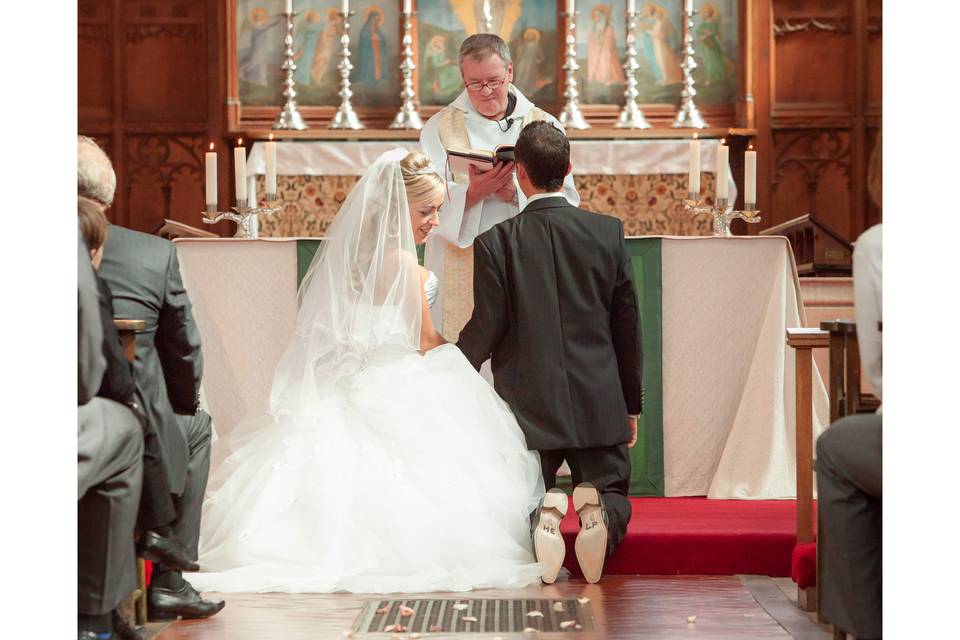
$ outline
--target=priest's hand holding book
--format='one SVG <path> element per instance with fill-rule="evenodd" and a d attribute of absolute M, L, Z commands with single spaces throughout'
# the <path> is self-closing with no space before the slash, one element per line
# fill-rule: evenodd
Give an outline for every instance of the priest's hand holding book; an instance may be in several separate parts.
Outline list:
<path fill-rule="evenodd" d="M 513 181 L 513 174 L 515 163 L 511 161 L 503 161 L 495 163 L 492 168 L 485 171 L 472 164 L 469 167 L 469 185 L 467 190 L 465 206 L 469 209 L 484 199 L 492 197 L 509 202 L 514 200 L 516 193 Z"/>

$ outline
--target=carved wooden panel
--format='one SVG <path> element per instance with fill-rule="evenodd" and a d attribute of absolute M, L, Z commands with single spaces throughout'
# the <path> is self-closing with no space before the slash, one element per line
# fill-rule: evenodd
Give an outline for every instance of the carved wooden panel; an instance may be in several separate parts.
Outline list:
<path fill-rule="evenodd" d="M 772 204 L 764 226 L 772 226 L 807 213 L 815 213 L 819 219 L 841 235 L 848 237 L 851 230 L 849 214 L 851 199 L 850 165 L 851 161 L 851 137 L 849 133 L 835 130 L 791 130 L 774 132 L 773 139 L 776 152 L 775 168 L 771 188 Z"/>
<path fill-rule="evenodd" d="M 204 204 L 203 181 L 203 155 L 207 142 L 206 136 L 166 135 L 150 134 L 129 136 L 126 141 L 129 208 L 137 213 L 133 227 L 145 231 L 152 232 L 161 225 L 167 217 L 196 226 L 202 226 L 201 213 Z"/>
<path fill-rule="evenodd" d="M 81 120 L 94 121 L 109 121 L 112 114 L 113 89 L 112 82 L 112 70 L 113 58 L 112 53 L 111 20 L 112 4 L 107 0 L 85 0 L 78 3 L 78 114 Z"/>
<path fill-rule="evenodd" d="M 165 1 L 135 0 L 124 4 L 124 44 L 126 99 L 126 115 L 127 120 L 205 121 L 207 110 L 207 84 L 206 3 L 196 0 Z"/>
<path fill-rule="evenodd" d="M 867 83 L 866 87 L 867 108 L 868 114 L 880 113 L 882 100 L 882 27 L 881 0 L 869 0 L 867 8 L 867 26 L 866 75 Z"/>

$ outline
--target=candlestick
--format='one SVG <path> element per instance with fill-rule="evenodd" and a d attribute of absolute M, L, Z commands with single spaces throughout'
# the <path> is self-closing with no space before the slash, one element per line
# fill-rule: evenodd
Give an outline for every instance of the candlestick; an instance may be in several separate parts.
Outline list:
<path fill-rule="evenodd" d="M 689 144 L 689 165 L 688 188 L 691 200 L 697 199 L 700 192 L 700 180 L 701 176 L 700 159 L 700 142 L 695 135 Z"/>
<path fill-rule="evenodd" d="M 693 9 L 691 0 L 687 0 L 684 9 L 684 43 L 681 67 L 683 74 L 683 88 L 681 94 L 681 105 L 672 127 L 677 128 L 685 127 L 702 129 L 708 126 L 700 114 L 693 100 L 696 94 L 693 70 L 698 66 L 694 58 L 695 53 L 694 42 L 693 18 L 696 13 Z"/>
<path fill-rule="evenodd" d="M 285 73 L 283 96 L 287 99 L 272 127 L 274 129 L 305 130 L 309 127 L 297 109 L 294 73 L 297 67 L 293 59 L 294 55 L 293 45 L 294 41 L 293 29 L 294 29 L 293 19 L 296 14 L 292 12 L 292 0 L 288 0 L 286 14 L 286 33 L 284 37 L 284 56 L 281 68 Z M 309 60 L 304 62 L 309 64 Z"/>
<path fill-rule="evenodd" d="M 270 134 L 270 138 L 265 144 L 265 184 L 266 200 L 272 200 L 276 197 L 277 189 L 277 144 L 273 139 L 273 134 Z"/>
<path fill-rule="evenodd" d="M 564 93 L 566 104 L 558 119 L 565 128 L 578 129 L 587 129 L 591 128 L 580 110 L 578 97 L 579 93 L 577 86 L 577 77 L 576 73 L 579 68 L 576 58 L 576 13 L 573 0 L 568 0 L 566 13 L 567 21 L 567 28 L 565 62 L 563 68 L 566 72 L 566 89 Z"/>
<path fill-rule="evenodd" d="M 216 210 L 218 185 L 217 168 L 217 154 L 214 150 L 214 145 L 212 141 L 209 147 L 209 151 L 205 153 L 205 185 L 206 189 L 205 196 L 205 200 L 208 210 Z"/>
<path fill-rule="evenodd" d="M 757 153 L 751 146 L 745 153 L 745 192 L 744 201 L 746 205 L 751 205 L 756 203 L 756 173 Z"/>
<path fill-rule="evenodd" d="M 422 119 L 417 109 L 416 92 L 412 77 L 413 72 L 416 67 L 413 61 L 412 30 L 412 13 L 409 9 L 410 0 L 405 0 L 404 21 L 404 33 L 401 44 L 401 62 L 399 66 L 402 78 L 401 101 L 401 106 L 393 121 L 389 126 L 390 129 L 410 129 L 417 130 L 422 129 L 423 125 Z"/>
<path fill-rule="evenodd" d="M 720 144 L 718 145 L 716 159 L 717 166 L 716 173 L 716 194 L 717 200 L 726 200 L 728 195 L 729 155 L 729 147 L 724 144 L 725 140 L 721 140 Z"/>
<path fill-rule="evenodd" d="M 626 55 L 623 67 L 626 80 L 625 99 L 625 104 L 614 127 L 629 129 L 647 129 L 651 127 L 638 105 L 637 100 L 638 95 L 636 73 L 640 66 L 637 61 L 637 53 L 635 47 L 635 34 L 637 23 L 635 8 L 631 10 L 629 6 L 626 15 L 627 20 L 626 35 Z"/>
<path fill-rule="evenodd" d="M 718 237 L 733 237 L 730 225 L 733 220 L 739 218 L 744 220 L 748 223 L 757 223 L 761 221 L 760 213 L 753 204 L 746 204 L 743 211 L 734 210 L 725 198 L 717 199 L 715 203 L 710 204 L 697 198 L 691 198 L 684 201 L 684 208 L 686 212 L 695 216 L 706 213 L 713 217 L 713 236 Z"/>
<path fill-rule="evenodd" d="M 223 220 L 229 220 L 237 223 L 237 229 L 234 237 L 244 239 L 259 239 L 259 216 L 274 214 L 281 210 L 280 206 L 250 207 L 245 201 L 225 212 L 216 211 L 215 203 L 212 210 L 203 211 L 202 218 L 203 224 L 216 224 Z"/>
<path fill-rule="evenodd" d="M 349 18 L 351 14 L 348 0 L 343 0 L 343 9 L 341 13 L 343 21 L 343 32 L 340 39 L 341 46 L 340 61 L 338 65 L 341 79 L 340 84 L 341 88 L 339 94 L 342 100 L 337 112 L 327 128 L 338 129 L 361 130 L 367 128 L 361 122 L 353 109 L 350 99 L 353 94 L 350 88 L 350 73 L 353 68 L 350 58 L 350 31 Z"/>
<path fill-rule="evenodd" d="M 240 203 L 247 201 L 246 164 L 246 156 L 245 149 L 242 145 L 242 139 L 238 139 L 237 144 L 233 151 L 234 155 L 234 169 L 236 198 L 237 202 Z"/>

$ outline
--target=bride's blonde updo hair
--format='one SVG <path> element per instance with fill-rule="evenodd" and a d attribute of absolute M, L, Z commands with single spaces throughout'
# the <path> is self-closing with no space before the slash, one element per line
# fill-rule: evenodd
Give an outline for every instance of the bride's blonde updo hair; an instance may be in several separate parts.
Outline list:
<path fill-rule="evenodd" d="M 411 151 L 401 160 L 400 166 L 408 201 L 411 207 L 432 201 L 445 192 L 444 179 L 438 174 L 429 157 L 420 151 Z"/>

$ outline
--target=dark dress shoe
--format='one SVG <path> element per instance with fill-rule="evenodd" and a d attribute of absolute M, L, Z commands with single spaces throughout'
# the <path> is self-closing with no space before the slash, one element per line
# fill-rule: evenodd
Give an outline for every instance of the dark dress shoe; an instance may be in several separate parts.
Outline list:
<path fill-rule="evenodd" d="M 188 619 L 205 618 L 213 616 L 225 607 L 225 602 L 221 600 L 215 601 L 203 599 L 200 594 L 185 580 L 183 585 L 178 589 L 167 589 L 160 587 L 150 587 L 148 595 L 148 619 L 151 621 L 176 619 L 180 617 Z"/>
<path fill-rule="evenodd" d="M 179 571 L 194 572 L 199 570 L 199 565 L 189 559 L 187 551 L 179 540 L 175 538 L 162 536 L 154 531 L 147 531 L 141 534 L 138 544 L 137 555 L 142 558 L 158 563 Z"/>
<path fill-rule="evenodd" d="M 114 630 L 114 636 L 120 640 L 145 640 L 146 636 L 145 630 L 143 626 L 130 626 L 127 622 L 115 609 L 112 614 L 112 623 Z"/>

